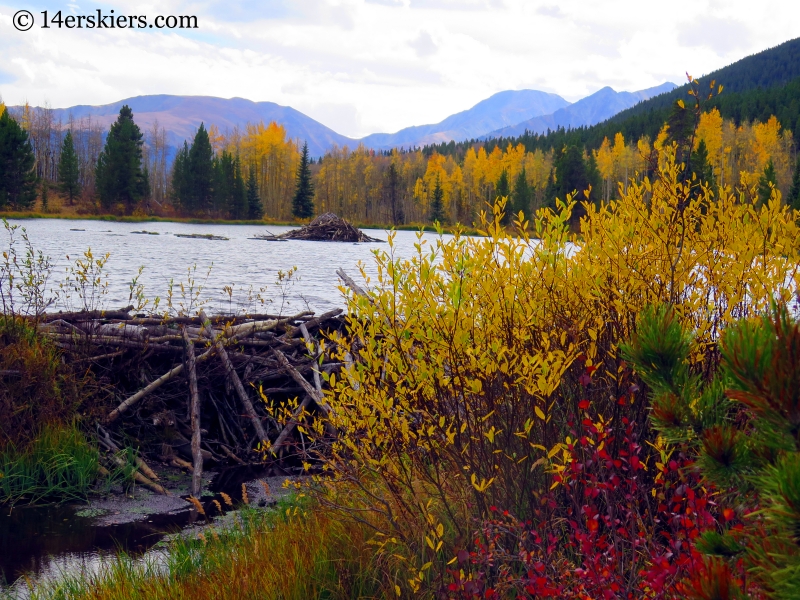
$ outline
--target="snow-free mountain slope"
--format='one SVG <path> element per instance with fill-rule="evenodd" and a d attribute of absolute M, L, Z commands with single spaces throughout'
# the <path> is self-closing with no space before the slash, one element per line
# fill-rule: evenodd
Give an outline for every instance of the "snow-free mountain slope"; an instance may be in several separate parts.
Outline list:
<path fill-rule="evenodd" d="M 392 134 L 374 134 L 367 136 L 361 140 L 366 146 L 378 149 L 387 149 L 397 147 L 408 148 L 427 144 L 474 139 L 494 130 L 521 122 L 536 116 L 546 115 L 571 104 L 558 95 L 534 90 L 510 90 L 497 93 L 469 109 L 450 116 L 439 123 L 409 127 Z"/>
<path fill-rule="evenodd" d="M 122 106 L 128 104 L 133 111 L 135 121 L 143 131 L 149 130 L 155 120 L 167 130 L 167 143 L 174 148 L 182 145 L 184 140 L 191 141 L 201 122 L 208 128 L 212 123 L 222 131 L 229 130 L 236 126 L 243 127 L 248 123 L 276 121 L 286 128 L 288 137 L 308 141 L 311 156 L 320 156 L 334 144 L 354 146 L 357 142 L 336 132 L 293 108 L 270 102 L 255 102 L 240 98 L 227 99 L 203 96 L 150 95 L 130 98 L 102 106 L 92 106 L 82 105 L 64 109 L 55 109 L 55 118 L 66 122 L 70 113 L 77 119 L 87 115 L 107 129 L 117 117 Z"/>
<path fill-rule="evenodd" d="M 483 138 L 512 137 L 522 135 L 526 130 L 535 133 L 545 133 L 548 129 L 554 130 L 560 127 L 567 129 L 593 125 L 605 121 L 618 113 L 652 97 L 669 92 L 677 86 L 673 83 L 667 82 L 658 86 L 635 92 L 617 92 L 609 87 L 605 87 L 595 93 L 551 114 L 532 118 L 504 128 L 493 131 Z"/>

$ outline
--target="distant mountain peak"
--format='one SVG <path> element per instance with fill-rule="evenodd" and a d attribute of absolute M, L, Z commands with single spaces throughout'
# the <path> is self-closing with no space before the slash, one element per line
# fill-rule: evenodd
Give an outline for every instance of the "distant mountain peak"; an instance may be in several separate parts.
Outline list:
<path fill-rule="evenodd" d="M 674 83 L 666 82 L 657 86 L 634 92 L 618 92 L 609 86 L 605 86 L 592 94 L 566 107 L 560 109 L 548 115 L 538 116 L 518 123 L 512 126 L 501 128 L 484 135 L 481 139 L 488 139 L 502 137 L 516 137 L 522 135 L 526 131 L 542 134 L 548 130 L 555 130 L 560 127 L 567 129 L 593 125 L 609 119 L 619 112 L 650 98 L 670 91 L 677 87 Z"/>

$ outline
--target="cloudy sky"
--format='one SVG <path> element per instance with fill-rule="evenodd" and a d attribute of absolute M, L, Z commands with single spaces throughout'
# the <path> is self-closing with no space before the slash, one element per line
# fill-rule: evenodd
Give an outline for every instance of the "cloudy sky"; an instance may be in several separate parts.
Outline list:
<path fill-rule="evenodd" d="M 635 91 L 669 81 L 683 83 L 685 70 L 697 76 L 800 35 L 800 8 L 789 0 L 740 0 L 680 2 L 533 0 L 212 0 L 193 2 L 168 0 L 154 4 L 120 0 L 111 4 L 0 0 L 0 95 L 7 104 L 48 102 L 52 107 L 107 103 L 143 94 L 179 94 L 245 98 L 290 105 L 346 135 L 358 137 L 375 132 L 392 132 L 409 125 L 436 122 L 501 90 L 526 88 L 554 92 L 574 101 L 607 85 L 617 90 Z M 191 31 L 41 29 L 42 10 L 77 15 L 95 14 L 98 9 L 118 15 L 144 15 L 151 21 L 159 15 L 197 15 L 199 28 Z M 11 16 L 24 8 L 39 21 L 27 32 L 14 29 Z"/>

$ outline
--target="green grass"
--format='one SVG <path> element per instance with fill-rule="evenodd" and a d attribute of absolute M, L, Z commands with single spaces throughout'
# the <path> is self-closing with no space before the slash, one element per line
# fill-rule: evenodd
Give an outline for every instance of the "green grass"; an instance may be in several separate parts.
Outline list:
<path fill-rule="evenodd" d="M 19 451 L 12 444 L 0 451 L 0 503 L 35 503 L 45 500 L 63 501 L 86 498 L 96 480 L 99 469 L 99 451 L 88 443 L 81 431 L 75 426 L 66 427 L 46 426 L 25 450 Z"/>

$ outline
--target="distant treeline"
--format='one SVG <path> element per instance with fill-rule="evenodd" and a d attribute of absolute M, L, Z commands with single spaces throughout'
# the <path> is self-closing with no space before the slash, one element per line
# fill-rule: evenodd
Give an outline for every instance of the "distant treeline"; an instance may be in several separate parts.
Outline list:
<path fill-rule="evenodd" d="M 663 97 L 645 111 L 640 105 L 601 125 L 540 135 L 527 134 L 517 139 L 445 144 L 407 151 L 376 152 L 366 148 L 334 148 L 316 161 L 278 124 L 252 124 L 225 132 L 201 125 L 191 143 L 184 143 L 168 171 L 164 130 L 156 127 L 148 134 L 141 133 L 128 106 L 123 108 L 107 135 L 91 122 L 49 123 L 46 109 L 24 109 L 18 119 L 5 112 L 0 123 L 0 154 L 7 165 L 0 173 L 0 207 L 26 210 L 39 203 L 47 210 L 48 189 L 56 188 L 66 202 L 94 212 L 239 219 L 287 219 L 331 212 L 357 222 L 396 225 L 433 222 L 472 224 L 478 213 L 500 197 L 508 198 L 508 212 L 531 214 L 574 191 L 582 200 L 587 189 L 593 202 L 618 198 L 617 185 L 640 181 L 652 170 L 651 156 L 665 144 L 676 142 L 696 179 L 714 187 L 732 186 L 753 200 L 767 197 L 772 184 L 781 191 L 786 201 L 800 205 L 800 177 L 792 128 L 800 127 L 800 78 L 778 87 L 720 94 L 705 102 L 694 141 L 681 139 L 681 119 L 693 118 L 690 95 L 667 104 Z M 705 94 L 702 81 L 696 86 Z"/>

